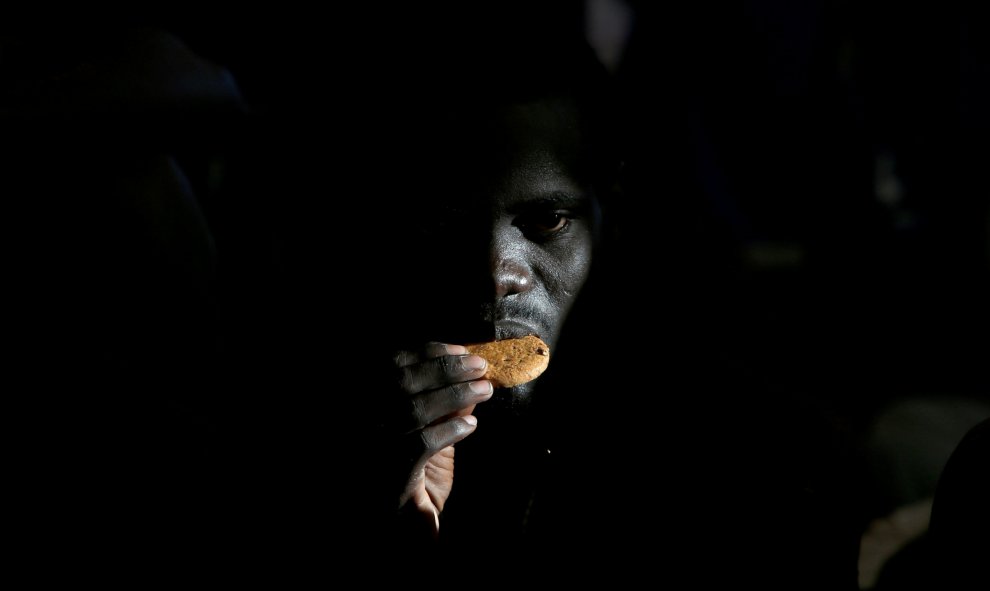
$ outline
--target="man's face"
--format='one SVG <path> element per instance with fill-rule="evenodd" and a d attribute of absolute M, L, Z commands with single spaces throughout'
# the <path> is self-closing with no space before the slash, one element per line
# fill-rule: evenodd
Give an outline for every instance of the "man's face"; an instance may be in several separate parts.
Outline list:
<path fill-rule="evenodd" d="M 554 349 L 566 316 L 588 276 L 598 219 L 598 205 L 588 188 L 582 184 L 577 166 L 579 137 L 570 110 L 558 103 L 540 102 L 501 109 L 498 114 L 455 130 L 448 160 L 436 160 L 426 184 L 418 189 L 414 216 L 408 218 L 425 249 L 405 280 L 418 301 L 415 309 L 407 309 L 421 339 L 462 344 L 536 334 Z M 514 393 L 525 397 L 530 389 L 522 387 Z"/>

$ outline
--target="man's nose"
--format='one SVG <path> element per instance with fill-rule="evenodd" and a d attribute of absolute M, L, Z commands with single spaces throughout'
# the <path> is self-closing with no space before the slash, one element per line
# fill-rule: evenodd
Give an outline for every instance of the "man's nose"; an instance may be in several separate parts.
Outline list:
<path fill-rule="evenodd" d="M 524 254 L 518 246 L 496 238 L 493 242 L 491 249 L 491 270 L 495 288 L 496 297 L 503 298 L 527 292 L 534 287 L 534 278 L 530 266 L 526 263 Z"/>

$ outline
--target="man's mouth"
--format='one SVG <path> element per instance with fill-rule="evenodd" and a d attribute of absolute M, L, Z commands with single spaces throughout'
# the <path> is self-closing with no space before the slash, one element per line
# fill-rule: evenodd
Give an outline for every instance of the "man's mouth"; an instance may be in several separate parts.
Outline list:
<path fill-rule="evenodd" d="M 518 338 L 530 335 L 535 335 L 543 339 L 544 337 L 537 329 L 530 325 L 522 322 L 511 320 L 501 320 L 495 322 L 495 336 L 496 340 L 502 340 L 512 338 Z"/>

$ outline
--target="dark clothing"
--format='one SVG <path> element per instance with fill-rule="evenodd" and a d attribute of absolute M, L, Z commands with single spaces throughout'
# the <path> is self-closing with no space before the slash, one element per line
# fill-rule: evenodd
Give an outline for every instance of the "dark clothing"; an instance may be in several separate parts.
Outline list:
<path fill-rule="evenodd" d="M 940 589 L 985 589 L 990 587 L 990 503 L 990 420 L 985 420 L 970 431 L 956 449 L 942 473 L 935 496 L 929 534 L 935 565 L 934 573 Z"/>
<path fill-rule="evenodd" d="M 612 581 L 687 580 L 701 588 L 751 584 L 762 589 L 856 589 L 859 529 L 854 517 L 847 445 L 842 442 L 841 423 L 815 404 L 757 389 L 750 379 L 702 354 L 675 322 L 664 318 L 665 330 L 651 332 L 653 322 L 628 323 L 613 312 L 605 328 L 600 303 L 584 299 L 585 308 L 576 310 L 536 394 L 530 419 L 499 426 L 478 406 L 479 430 L 457 446 L 454 488 L 441 519 L 439 556 L 491 577 L 511 579 L 524 573 L 556 581 L 579 581 L 605 575 Z M 621 335 L 628 330 L 662 335 L 646 350 Z M 399 545 L 398 555 L 411 551 L 411 545 Z"/>

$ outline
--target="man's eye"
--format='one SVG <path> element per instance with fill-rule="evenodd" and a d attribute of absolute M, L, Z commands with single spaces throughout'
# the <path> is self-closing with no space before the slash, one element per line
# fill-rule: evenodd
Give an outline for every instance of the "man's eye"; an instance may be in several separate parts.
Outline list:
<path fill-rule="evenodd" d="M 558 233 L 566 228 L 570 222 L 569 218 L 564 213 L 558 212 L 547 212 L 527 215 L 520 218 L 518 224 L 525 233 L 541 237 L 548 237 Z"/>

